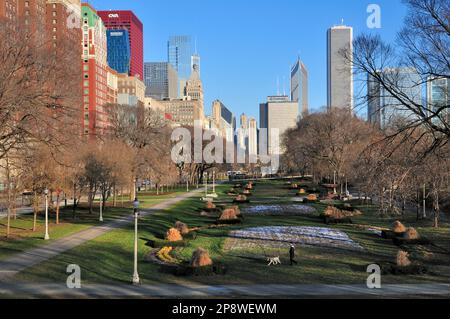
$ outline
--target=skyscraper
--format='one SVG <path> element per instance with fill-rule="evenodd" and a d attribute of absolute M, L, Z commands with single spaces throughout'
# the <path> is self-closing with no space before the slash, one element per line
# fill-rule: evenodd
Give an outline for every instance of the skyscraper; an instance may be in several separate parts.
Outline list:
<path fill-rule="evenodd" d="M 195 65 L 193 71 L 189 79 L 183 89 L 182 98 L 178 99 L 164 100 L 160 103 L 164 106 L 166 115 L 174 122 L 181 125 L 194 126 L 195 122 L 198 121 L 202 123 L 202 126 L 205 122 L 204 105 L 204 98 L 202 81 L 201 80 Z"/>
<path fill-rule="evenodd" d="M 194 52 L 190 36 L 170 36 L 168 43 L 168 61 L 174 68 L 177 72 L 180 82 L 180 96 L 184 95 L 182 91 L 184 87 L 187 80 L 190 77 L 193 66 L 192 62 L 192 57 Z M 200 75 L 199 64 L 197 66 L 197 70 Z"/>
<path fill-rule="evenodd" d="M 193 71 L 194 65 L 196 65 L 198 70 L 199 75 L 201 76 L 201 59 L 199 55 L 197 54 L 193 54 L 191 58 L 191 72 Z"/>
<path fill-rule="evenodd" d="M 101 18 L 105 26 L 108 30 L 122 30 L 124 29 L 128 30 L 130 54 L 130 70 L 129 75 L 134 76 L 138 75 L 141 80 L 144 80 L 144 74 L 143 67 L 144 63 L 143 42 L 143 24 L 132 11 L 124 10 L 126 11 L 113 11 L 98 11 L 98 14 Z"/>
<path fill-rule="evenodd" d="M 243 112 L 240 117 L 240 128 L 238 129 L 237 136 L 237 146 L 238 150 L 244 151 L 246 155 L 248 152 L 248 129 L 249 125 L 248 118 Z"/>
<path fill-rule="evenodd" d="M 178 94 L 178 77 L 177 73 L 170 63 L 164 62 L 146 62 L 144 65 L 144 79 L 146 87 L 146 96 L 161 100 L 167 98 L 177 98 Z"/>
<path fill-rule="evenodd" d="M 299 113 L 298 103 L 291 101 L 288 96 L 269 96 L 266 103 L 260 104 L 260 129 L 266 129 L 265 137 L 267 142 L 268 151 L 267 151 L 269 155 L 283 154 L 284 152 L 280 145 L 282 136 L 288 129 L 296 126 L 300 114 Z M 276 130 L 278 130 L 279 134 L 278 136 L 274 135 Z M 273 140 L 273 137 L 277 138 L 277 141 Z"/>
<path fill-rule="evenodd" d="M 129 37 L 128 30 L 125 29 L 119 30 L 107 30 L 107 51 L 108 65 L 113 69 L 120 73 L 130 74 L 130 62 L 131 56 L 129 42 Z"/>
<path fill-rule="evenodd" d="M 66 50 L 68 49 L 73 52 L 74 55 L 81 55 L 81 49 L 78 44 L 81 42 L 81 23 L 80 19 L 81 13 L 81 5 L 80 0 L 47 0 L 46 5 L 46 18 L 47 34 L 54 48 L 58 48 L 62 46 L 66 46 Z"/>
<path fill-rule="evenodd" d="M 232 111 L 231 111 L 219 100 L 214 100 L 212 106 L 212 117 L 215 124 L 215 127 L 219 128 L 220 132 L 227 142 L 234 142 L 234 132 L 236 129 L 236 118 Z"/>
<path fill-rule="evenodd" d="M 185 89 L 184 92 L 184 96 L 191 98 L 192 100 L 196 100 L 200 101 L 203 106 L 204 99 L 203 88 L 203 87 L 201 79 L 196 66 L 194 65 L 192 74 L 191 75 L 189 79 L 186 83 Z"/>
<path fill-rule="evenodd" d="M 415 69 L 406 67 L 400 68 L 388 68 L 378 72 L 386 86 L 381 85 L 377 79 L 369 76 L 368 81 L 368 116 L 369 122 L 382 129 L 385 129 L 400 122 L 404 122 L 409 123 L 417 120 L 417 115 L 408 108 L 398 98 L 391 94 L 385 86 L 394 90 L 398 91 L 396 95 L 400 96 L 407 101 L 408 104 L 412 102 L 417 105 L 422 105 L 422 92 L 420 76 Z"/>
<path fill-rule="evenodd" d="M 240 118 L 241 128 L 248 129 L 249 125 L 248 117 L 247 116 L 245 113 L 242 113 Z"/>
<path fill-rule="evenodd" d="M 352 56 L 353 48 L 353 28 L 343 25 L 330 28 L 327 33 L 327 104 L 328 108 L 346 108 L 352 111 L 354 107 L 353 92 L 353 77 L 352 68 L 349 62 L 341 55 L 341 51 L 348 50 L 350 57 Z"/>
<path fill-rule="evenodd" d="M 249 124 L 248 133 L 248 155 L 251 163 L 256 162 L 257 157 L 258 153 L 258 134 L 257 123 L 256 119 L 255 119 L 251 117 L 252 118 L 249 118 L 248 126 Z"/>
<path fill-rule="evenodd" d="M 291 100 L 299 103 L 299 110 L 303 116 L 308 115 L 308 72 L 305 66 L 301 60 L 297 59 L 296 63 L 294 65 L 291 69 Z"/>
<path fill-rule="evenodd" d="M 107 85 L 108 81 L 107 76 L 108 72 L 107 57 L 107 52 L 106 29 L 96 11 L 92 6 L 86 3 L 82 3 L 81 8 L 81 13 L 83 29 L 82 34 L 82 56 L 83 76 L 82 80 L 83 86 L 83 116 L 82 125 L 84 134 L 92 136 L 102 133 L 109 125 L 108 115 L 104 106 L 108 103 L 108 98 Z"/>

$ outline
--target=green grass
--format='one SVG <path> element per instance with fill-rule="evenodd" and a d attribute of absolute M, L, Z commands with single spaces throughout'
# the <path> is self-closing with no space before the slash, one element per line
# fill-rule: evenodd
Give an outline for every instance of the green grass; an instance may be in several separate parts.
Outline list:
<path fill-rule="evenodd" d="M 98 201 L 94 205 L 94 212 L 89 214 L 84 203 L 78 208 L 74 219 L 71 207 L 61 209 L 60 216 L 60 224 L 56 225 L 54 212 L 49 213 L 49 232 L 51 240 L 47 241 L 43 241 L 45 230 L 45 217 L 43 213 L 38 214 L 37 221 L 37 228 L 35 232 L 32 231 L 33 225 L 33 215 L 30 214 L 18 216 L 17 219 L 11 219 L 11 234 L 9 239 L 6 238 L 6 218 L 0 220 L 0 260 L 4 259 L 14 254 L 51 243 L 56 240 L 76 233 L 87 229 L 91 227 L 101 225 L 99 221 L 99 214 Z M 138 194 L 142 208 L 149 208 L 168 199 L 175 197 L 185 192 L 185 189 L 177 188 L 168 193 L 164 193 L 157 195 L 151 192 L 143 192 Z M 120 218 L 131 213 L 131 203 L 128 196 L 124 200 L 124 207 L 108 207 L 103 213 L 104 223 Z M 121 197 L 117 202 L 117 206 L 121 206 Z M 107 205 L 111 205 L 111 200 L 109 200 Z"/>
<path fill-rule="evenodd" d="M 394 261 L 398 248 L 389 240 L 385 240 L 367 231 L 351 225 L 330 226 L 343 230 L 354 240 L 366 249 L 362 252 L 314 247 L 300 247 L 297 252 L 299 265 L 292 267 L 288 265 L 288 248 L 281 250 L 246 249 L 242 250 L 224 251 L 224 245 L 229 230 L 259 226 L 317 226 L 324 227 L 317 215 L 327 206 L 320 204 L 313 205 L 318 211 L 316 217 L 298 216 L 246 216 L 244 224 L 217 229 L 205 229 L 198 232 L 198 237 L 186 247 L 176 249 L 177 258 L 188 260 L 195 249 L 201 247 L 208 249 L 213 259 L 227 265 L 228 271 L 225 276 L 193 277 L 177 277 L 161 273 L 158 266 L 145 260 L 145 256 L 152 250 L 147 245 L 148 241 L 164 237 L 165 233 L 178 219 L 192 227 L 205 227 L 214 223 L 214 219 L 200 216 L 199 210 L 203 205 L 197 196 L 183 201 L 168 210 L 156 213 L 141 219 L 139 229 L 139 273 L 144 284 L 172 283 L 234 284 L 274 283 L 281 284 L 350 284 L 355 283 L 364 284 L 367 277 L 366 269 L 368 264 Z M 19 274 L 18 279 L 39 282 L 43 281 L 62 282 L 66 280 L 65 266 L 74 263 L 82 267 L 82 281 L 89 283 L 130 283 L 133 266 L 133 226 L 123 229 L 115 230 L 48 261 Z M 382 276 L 383 283 L 407 283 L 450 282 L 450 258 L 448 253 L 440 253 L 436 247 L 422 249 L 410 249 L 412 259 L 423 263 L 430 267 L 431 274 L 420 276 Z M 252 202 L 288 203 L 296 192 L 288 189 L 284 182 L 259 182 L 251 199 Z M 431 221 L 416 222 L 413 214 L 405 216 L 404 223 L 417 228 L 421 234 L 431 239 L 440 246 L 450 250 L 449 225 L 445 224 L 438 230 L 431 228 Z M 377 226 L 388 227 L 396 218 L 380 218 L 374 206 L 359 206 L 365 215 L 353 219 L 355 223 Z M 266 254 L 276 253 L 281 256 L 283 265 L 279 267 L 267 268 L 264 258 Z M 219 202 L 230 203 L 232 199 L 224 194 L 230 186 L 218 186 Z M 434 255 L 429 260 L 429 253 Z"/>

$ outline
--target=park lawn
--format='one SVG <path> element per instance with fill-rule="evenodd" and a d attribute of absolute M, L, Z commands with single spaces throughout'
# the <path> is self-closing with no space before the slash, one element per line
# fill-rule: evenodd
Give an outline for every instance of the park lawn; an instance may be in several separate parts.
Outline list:
<path fill-rule="evenodd" d="M 226 265 L 228 270 L 226 275 L 201 277 L 179 277 L 161 273 L 160 267 L 146 260 L 146 256 L 152 249 L 147 245 L 148 241 L 163 237 L 166 231 L 178 220 L 186 223 L 191 227 L 204 227 L 214 223 L 214 219 L 200 216 L 199 211 L 203 205 L 198 198 L 189 198 L 169 209 L 146 217 L 140 221 L 139 242 L 139 273 L 144 284 L 172 283 L 185 284 L 193 283 L 212 284 L 365 284 L 368 275 L 366 271 L 368 264 L 390 262 L 395 260 L 398 249 L 390 240 L 383 239 L 368 231 L 352 225 L 330 226 L 344 231 L 354 240 L 364 247 L 365 251 L 354 251 L 339 249 L 312 247 L 300 247 L 297 251 L 299 265 L 292 267 L 288 265 L 288 249 L 258 249 L 223 250 L 229 230 L 260 226 L 306 226 L 329 227 L 324 225 L 318 216 L 327 205 L 313 204 L 318 210 L 316 216 L 246 216 L 243 225 L 214 229 L 204 229 L 197 232 L 197 238 L 189 242 L 188 246 L 176 249 L 176 256 L 187 261 L 197 247 L 206 248 L 213 259 Z M 73 263 L 80 265 L 82 269 L 82 280 L 86 283 L 130 283 L 133 266 L 133 229 L 131 224 L 128 228 L 113 231 L 26 271 L 18 275 L 17 279 L 35 282 L 64 282 L 67 276 L 65 272 L 66 266 Z M 450 259 L 448 253 L 439 254 L 433 249 L 433 258 L 429 259 L 429 248 L 424 249 L 413 249 L 411 256 L 414 260 L 423 262 L 430 267 L 431 274 L 418 276 L 399 276 L 385 275 L 382 279 L 383 283 L 411 283 L 450 282 Z M 286 188 L 282 182 L 258 182 L 254 195 L 250 199 L 255 202 L 271 197 L 270 203 L 284 203 L 296 193 Z M 429 221 L 416 223 L 412 215 L 405 217 L 405 224 L 416 227 L 420 233 L 450 251 L 449 229 L 448 224 L 437 230 L 431 228 Z M 355 218 L 354 223 L 385 227 L 389 227 L 394 218 L 381 218 L 377 215 L 375 207 L 360 206 L 365 215 Z M 283 265 L 271 268 L 266 267 L 265 255 L 275 255 L 281 256 Z M 224 195 L 229 186 L 224 185 L 217 188 L 221 202 L 230 202 L 230 198 Z"/>
<path fill-rule="evenodd" d="M 137 196 L 140 202 L 141 208 L 148 208 L 161 202 L 168 199 L 173 198 L 179 195 L 186 193 L 186 187 L 176 187 L 174 188 L 170 188 L 168 192 L 164 187 L 164 191 L 157 194 L 156 190 L 151 190 L 138 192 Z M 132 207 L 132 200 L 129 195 L 122 195 L 124 196 L 118 195 L 116 201 L 116 205 L 119 206 Z M 107 201 L 107 205 L 112 205 L 113 199 L 112 197 L 109 197 Z M 100 200 L 98 197 L 95 201 L 97 204 Z M 192 190 L 192 188 L 189 189 Z"/>
<path fill-rule="evenodd" d="M 45 227 L 45 213 L 40 213 L 37 217 L 37 229 L 34 233 L 32 230 L 33 224 L 33 214 L 19 215 L 16 220 L 11 219 L 11 235 L 9 239 L 6 238 L 6 218 L 0 220 L 0 260 L 8 257 L 14 254 L 51 243 L 57 240 L 87 229 L 94 226 L 100 225 L 98 208 L 91 214 L 83 207 L 78 208 L 74 220 L 72 209 L 68 207 L 67 209 L 61 209 L 60 214 L 60 224 L 56 225 L 54 213 L 49 213 L 49 229 L 50 241 L 44 241 Z M 108 208 L 103 212 L 104 222 L 112 221 L 132 212 L 130 208 Z"/>
<path fill-rule="evenodd" d="M 0 260 L 7 258 L 14 254 L 51 243 L 58 239 L 66 237 L 94 226 L 102 225 L 99 220 L 98 200 L 94 205 L 94 212 L 89 214 L 84 203 L 77 209 L 75 220 L 71 207 L 61 209 L 60 214 L 60 224 L 56 226 L 55 219 L 55 213 L 49 213 L 49 227 L 50 241 L 43 240 L 45 231 L 45 217 L 44 213 L 38 214 L 37 221 L 38 226 L 36 232 L 32 232 L 33 220 L 33 214 L 19 215 L 16 220 L 11 219 L 11 235 L 9 239 L 6 239 L 6 218 L 0 220 Z M 158 195 L 150 193 L 138 193 L 142 208 L 149 208 L 166 200 L 177 196 L 184 192 L 180 188 L 168 193 Z M 104 223 L 116 220 L 132 213 L 131 204 L 127 196 L 128 201 L 124 201 L 124 207 L 108 207 L 103 213 Z M 119 200 L 116 205 L 121 206 L 121 202 Z M 108 202 L 108 205 L 112 204 Z"/>

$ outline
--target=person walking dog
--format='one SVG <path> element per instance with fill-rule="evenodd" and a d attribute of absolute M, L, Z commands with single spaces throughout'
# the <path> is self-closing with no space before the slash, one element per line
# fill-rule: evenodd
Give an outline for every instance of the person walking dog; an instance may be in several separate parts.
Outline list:
<path fill-rule="evenodd" d="M 293 266 L 293 265 L 298 263 L 297 262 L 295 259 L 295 247 L 293 243 L 292 245 L 291 243 L 289 252 L 290 258 L 290 265 Z"/>

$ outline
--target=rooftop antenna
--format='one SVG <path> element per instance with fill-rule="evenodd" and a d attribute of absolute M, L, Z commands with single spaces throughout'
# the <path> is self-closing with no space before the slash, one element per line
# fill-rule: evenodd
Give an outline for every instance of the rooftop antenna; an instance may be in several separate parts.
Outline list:
<path fill-rule="evenodd" d="M 280 89 L 279 76 L 277 76 L 277 96 L 281 95 L 280 94 Z"/>
<path fill-rule="evenodd" d="M 195 52 L 193 53 L 197 54 L 197 38 L 196 36 L 194 41 L 195 45 Z"/>

